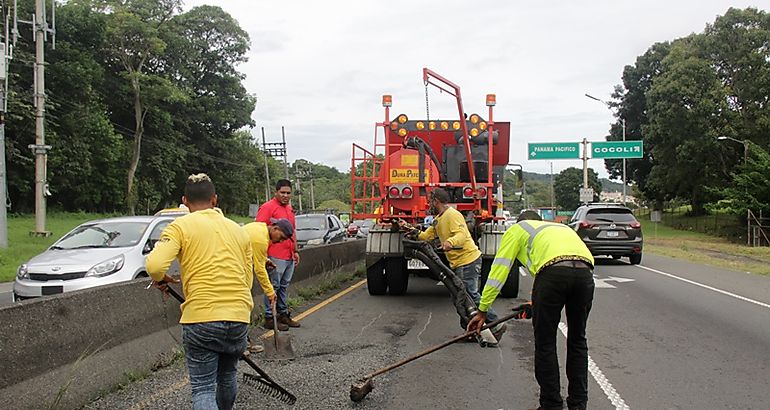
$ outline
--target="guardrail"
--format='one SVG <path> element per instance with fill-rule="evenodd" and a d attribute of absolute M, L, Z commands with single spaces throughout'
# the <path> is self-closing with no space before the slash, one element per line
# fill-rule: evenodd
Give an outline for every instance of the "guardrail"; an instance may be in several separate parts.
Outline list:
<path fill-rule="evenodd" d="M 179 353 L 181 336 L 178 328 L 179 306 L 174 300 L 165 300 L 159 291 L 145 289 L 150 279 L 139 280 L 26 301 L 0 308 L 0 322 L 4 328 L 0 335 L 0 363 L 4 364 L 0 376 L 0 392 L 5 408 L 19 409 L 48 407 L 58 399 L 59 408 L 77 408 L 129 378 L 166 364 Z M 294 283 L 332 269 L 364 259 L 364 241 L 348 241 L 338 244 L 307 248 L 300 251 L 301 262 L 295 272 Z"/>

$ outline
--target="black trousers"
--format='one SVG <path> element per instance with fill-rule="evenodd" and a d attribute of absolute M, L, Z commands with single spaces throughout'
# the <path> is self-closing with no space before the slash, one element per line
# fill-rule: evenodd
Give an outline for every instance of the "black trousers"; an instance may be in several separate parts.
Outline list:
<path fill-rule="evenodd" d="M 569 408 L 586 409 L 588 395 L 588 351 L 586 335 L 586 326 L 593 299 L 594 285 L 592 269 L 553 266 L 544 269 L 536 275 L 532 293 L 533 322 L 535 342 L 535 375 L 540 388 L 540 406 L 544 409 L 562 409 L 563 402 L 560 390 L 560 375 L 556 344 L 557 331 L 562 309 L 566 307 L 567 327 L 568 325 L 566 372 L 568 380 L 568 393 L 567 404 Z"/>

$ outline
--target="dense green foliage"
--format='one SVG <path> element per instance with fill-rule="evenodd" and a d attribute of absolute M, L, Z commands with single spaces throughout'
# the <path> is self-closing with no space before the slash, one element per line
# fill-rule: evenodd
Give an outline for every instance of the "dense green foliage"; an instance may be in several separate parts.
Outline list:
<path fill-rule="evenodd" d="M 770 140 L 770 13 L 750 8 L 742 10 L 732 8 L 706 27 L 704 32 L 668 42 L 654 44 L 632 65 L 626 67 L 623 74 L 623 85 L 616 88 L 613 105 L 627 124 L 627 140 L 644 139 L 645 159 L 628 160 L 628 179 L 636 184 L 643 197 L 658 208 L 663 201 L 683 200 L 689 203 L 694 214 L 703 214 L 711 206 L 727 205 L 744 214 L 747 207 L 770 212 L 770 203 L 767 199 L 767 168 L 759 168 L 765 160 Z M 753 145 L 748 164 L 744 164 L 744 147 L 738 142 L 727 139 L 717 140 L 722 135 Z M 621 140 L 622 127 L 619 119 L 611 128 L 608 140 Z M 616 177 L 621 172 L 620 161 L 607 161 L 607 169 Z"/>
<path fill-rule="evenodd" d="M 221 207 L 228 212 L 246 213 L 249 204 L 265 197 L 264 157 L 243 127 L 253 126 L 251 116 L 256 100 L 242 85 L 243 76 L 236 66 L 245 61 L 249 45 L 248 35 L 231 16 L 217 6 L 203 6 L 181 13 L 179 0 L 72 0 L 57 7 L 58 21 L 56 50 L 48 49 L 46 79 L 47 107 L 46 142 L 53 146 L 48 158 L 48 178 L 52 195 L 47 202 L 54 209 L 108 212 L 119 211 L 146 213 L 180 201 L 182 183 L 190 173 L 209 172 L 217 185 Z M 34 118 L 32 105 L 32 62 L 34 58 L 34 44 L 28 31 L 22 31 L 10 68 L 10 93 L 7 125 L 8 185 L 14 212 L 30 212 L 34 206 L 33 158 L 27 146 L 34 141 Z M 33 7 L 31 0 L 19 2 L 19 15 L 29 15 Z M 281 166 L 270 160 L 273 175 L 282 174 Z"/>

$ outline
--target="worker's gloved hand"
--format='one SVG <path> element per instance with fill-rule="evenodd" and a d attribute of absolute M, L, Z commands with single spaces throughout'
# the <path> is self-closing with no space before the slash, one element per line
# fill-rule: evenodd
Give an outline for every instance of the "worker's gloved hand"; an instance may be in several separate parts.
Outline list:
<path fill-rule="evenodd" d="M 530 301 L 520 305 L 514 308 L 513 311 L 519 311 L 515 319 L 531 319 L 533 315 L 532 310 L 532 302 Z"/>
<path fill-rule="evenodd" d="M 406 233 L 406 237 L 410 239 L 416 240 L 418 237 L 421 231 L 417 228 L 414 228 L 412 229 Z"/>

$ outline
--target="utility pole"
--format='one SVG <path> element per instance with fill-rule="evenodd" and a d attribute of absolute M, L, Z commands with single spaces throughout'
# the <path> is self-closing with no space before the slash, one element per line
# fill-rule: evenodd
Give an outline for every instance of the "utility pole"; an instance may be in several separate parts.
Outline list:
<path fill-rule="evenodd" d="M 285 134 L 284 126 L 281 127 L 282 135 L 282 142 L 284 150 L 284 163 L 285 175 L 285 179 L 289 180 L 289 173 L 288 168 L 286 147 Z"/>
<path fill-rule="evenodd" d="M 301 214 L 303 209 L 302 204 L 302 194 L 299 175 L 297 173 L 296 177 L 297 187 L 298 196 L 298 200 L 299 211 Z"/>
<path fill-rule="evenodd" d="M 56 33 L 54 30 L 49 29 L 46 16 L 44 0 L 35 0 L 36 7 L 32 22 L 33 30 L 35 35 L 36 57 L 33 67 L 34 85 L 35 127 L 35 144 L 29 145 L 36 157 L 35 168 L 35 230 L 30 234 L 37 236 L 50 236 L 51 232 L 45 230 L 46 216 L 46 197 L 49 193 L 47 181 L 47 153 L 51 146 L 45 144 L 45 74 L 44 50 L 46 38 L 48 32 Z M 55 2 L 53 2 L 53 9 L 55 9 Z"/>
<path fill-rule="evenodd" d="M 266 144 L 264 127 L 261 127 L 262 137 L 262 151 L 264 156 L 265 166 L 265 174 L 266 184 L 265 189 L 266 193 L 266 197 L 265 201 L 267 202 L 270 197 L 270 181 L 268 161 L 268 150 Z"/>
<path fill-rule="evenodd" d="M 587 189 L 588 187 L 588 166 L 587 168 L 588 160 L 588 154 L 587 145 L 588 143 L 586 138 L 584 138 L 582 143 L 583 145 L 583 153 L 582 157 L 583 161 L 583 188 Z"/>
<path fill-rule="evenodd" d="M 625 207 L 626 205 L 626 187 L 627 183 L 626 174 L 626 158 L 623 158 L 622 161 L 623 172 L 622 173 L 623 185 L 622 198 L 622 202 Z M 623 141 L 626 142 L 626 122 L 624 118 L 620 118 L 622 125 Z"/>
<path fill-rule="evenodd" d="M 3 41 L 0 44 L 0 248 L 8 248 L 7 225 L 7 218 L 6 197 L 7 199 L 5 144 L 5 132 L 4 123 L 6 108 L 7 70 L 7 64 L 6 53 L 9 48 L 9 43 L 8 28 L 9 18 L 3 14 L 5 24 Z M 8 10 L 3 2 L 2 9 L 4 13 Z"/>
<path fill-rule="evenodd" d="M 551 160 L 550 165 L 550 187 L 551 204 L 551 208 L 554 208 L 555 204 L 554 198 L 555 194 L 554 187 L 554 180 L 553 167 L 553 163 Z"/>

